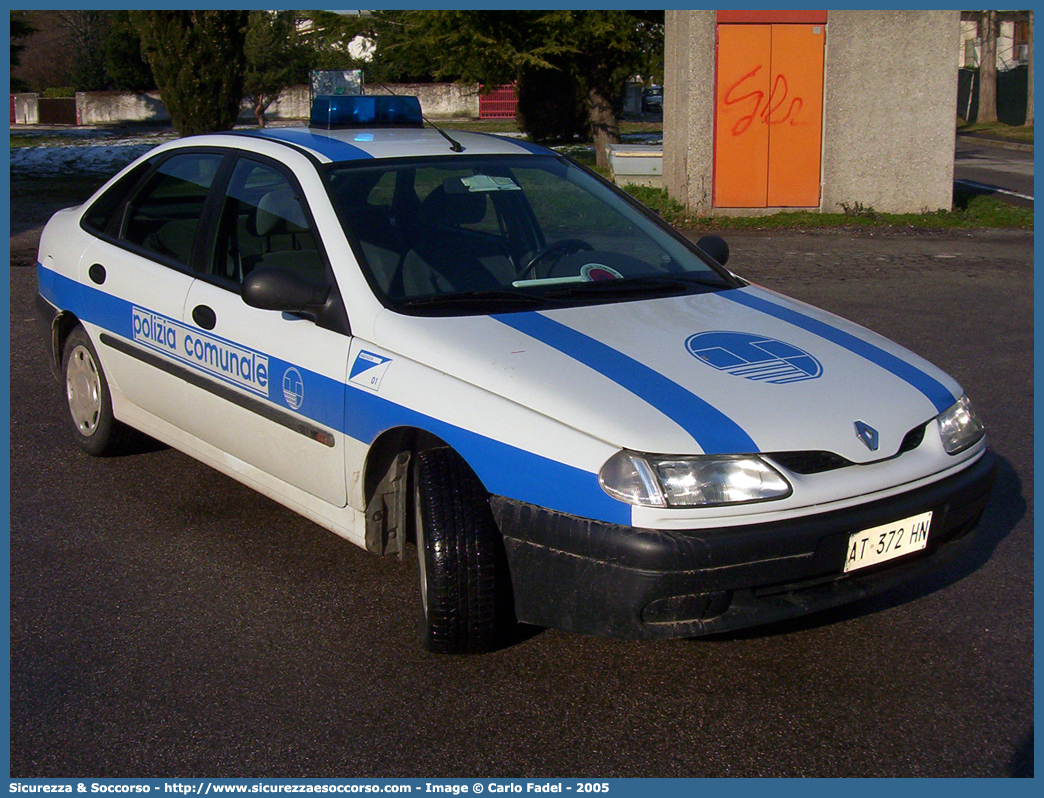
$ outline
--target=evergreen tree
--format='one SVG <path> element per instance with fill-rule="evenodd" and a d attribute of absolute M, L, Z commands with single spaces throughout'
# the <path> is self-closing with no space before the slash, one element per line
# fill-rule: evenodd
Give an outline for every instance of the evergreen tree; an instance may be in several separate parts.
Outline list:
<path fill-rule="evenodd" d="M 517 83 L 518 102 L 516 116 L 520 128 L 536 141 L 585 139 L 588 129 L 587 118 L 584 101 L 583 90 L 567 64 L 557 69 L 524 68 L 520 71 Z"/>
<path fill-rule="evenodd" d="M 346 13 L 319 10 L 302 12 L 302 18 L 310 20 L 310 28 L 299 33 L 299 40 L 306 51 L 312 70 L 337 70 L 366 69 L 368 78 L 372 72 L 377 79 L 387 80 L 386 75 L 374 73 L 380 69 L 375 63 L 357 60 L 352 54 L 351 42 L 359 36 L 374 38 L 373 18 L 368 12 Z"/>
<path fill-rule="evenodd" d="M 597 163 L 607 165 L 606 144 L 620 141 L 618 123 L 627 78 L 649 65 L 650 54 L 662 49 L 663 12 L 553 10 L 549 11 L 416 11 L 375 13 L 374 26 L 380 63 L 404 64 L 413 69 L 431 63 L 435 78 L 481 82 L 489 87 L 525 79 L 528 70 L 555 70 L 563 76 L 561 82 L 543 81 L 541 92 L 563 106 L 575 101 L 576 86 L 595 146 Z"/>
<path fill-rule="evenodd" d="M 31 25 L 26 17 L 26 11 L 10 11 L 10 67 L 12 72 L 20 63 L 20 56 L 26 45 L 19 43 L 36 32 L 36 28 Z M 10 92 L 24 92 L 27 88 L 25 81 L 12 76 L 10 80 Z"/>
<path fill-rule="evenodd" d="M 248 15 L 246 11 L 186 10 L 182 11 L 132 11 L 131 16 L 142 40 L 142 51 L 148 62 L 174 126 L 182 136 L 232 129 L 238 115 L 243 96 L 244 44 Z"/>
<path fill-rule="evenodd" d="M 284 88 L 307 81 L 308 61 L 307 54 L 296 34 L 296 14 L 292 11 L 251 11 L 245 41 L 246 71 L 244 81 L 244 91 L 252 106 L 258 125 L 265 127 L 264 113 Z"/>
<path fill-rule="evenodd" d="M 116 11 L 110 20 L 108 35 L 105 42 L 104 55 L 105 69 L 113 88 L 121 90 L 148 91 L 156 88 L 156 84 L 149 66 L 142 54 L 142 42 L 128 11 Z"/>

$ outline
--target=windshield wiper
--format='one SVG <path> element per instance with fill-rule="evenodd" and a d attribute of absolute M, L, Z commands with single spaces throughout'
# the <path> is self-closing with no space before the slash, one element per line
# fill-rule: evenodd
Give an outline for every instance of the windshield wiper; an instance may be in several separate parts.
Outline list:
<path fill-rule="evenodd" d="M 689 288 L 689 282 L 675 275 L 626 278 L 617 280 L 602 280 L 577 283 L 545 292 L 544 296 L 558 299 L 565 298 L 595 297 L 610 296 L 616 297 L 625 296 L 672 295 L 684 292 Z"/>
<path fill-rule="evenodd" d="M 732 287 L 726 279 L 714 272 L 703 273 L 695 272 L 687 272 L 681 273 L 671 274 L 669 278 L 687 282 L 687 283 L 716 288 L 726 289 Z"/>
<path fill-rule="evenodd" d="M 493 307 L 502 312 L 510 308 L 527 309 L 562 305 L 562 300 L 643 297 L 672 296 L 690 291 L 694 285 L 705 286 L 712 289 L 727 288 L 728 284 L 716 276 L 689 274 L 663 274 L 611 280 L 575 282 L 537 293 L 500 289 L 444 294 L 409 299 L 402 302 L 400 307 L 407 312 L 423 311 L 450 312 L 461 310 L 480 311 Z"/>
<path fill-rule="evenodd" d="M 501 309 L 505 306 L 516 306 L 521 307 L 544 306 L 551 304 L 545 296 L 506 290 L 492 290 L 488 291 L 474 291 L 451 294 L 444 294 L 405 300 L 400 306 L 408 311 L 430 309 L 446 310 L 463 309 L 468 310 L 493 305 Z"/>

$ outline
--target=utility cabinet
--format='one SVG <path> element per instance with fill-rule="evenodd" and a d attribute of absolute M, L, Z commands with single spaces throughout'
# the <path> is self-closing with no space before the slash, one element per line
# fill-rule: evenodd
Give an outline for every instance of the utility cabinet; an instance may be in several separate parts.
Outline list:
<path fill-rule="evenodd" d="M 716 36 L 713 203 L 717 208 L 816 207 L 820 204 L 820 179 L 822 140 L 824 59 L 826 32 L 826 12 L 767 12 L 719 12 Z M 811 22 L 786 22 L 803 13 Z"/>

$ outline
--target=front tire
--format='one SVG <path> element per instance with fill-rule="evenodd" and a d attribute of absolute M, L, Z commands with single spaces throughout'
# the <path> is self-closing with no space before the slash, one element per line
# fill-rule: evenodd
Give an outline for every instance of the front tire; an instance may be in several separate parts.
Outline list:
<path fill-rule="evenodd" d="M 421 596 L 421 641 L 430 652 L 469 654 L 486 652 L 493 644 L 497 625 L 497 596 L 506 588 L 499 582 L 507 576 L 498 565 L 499 534 L 489 506 L 488 495 L 463 459 L 449 447 L 419 452 L 415 458 L 413 498 Z"/>
<path fill-rule="evenodd" d="M 113 417 L 111 395 L 98 356 L 85 330 L 78 325 L 69 335 L 63 348 L 62 372 L 70 427 L 79 446 L 88 453 L 95 456 L 103 456 L 115 453 L 122 444 L 125 428 Z"/>

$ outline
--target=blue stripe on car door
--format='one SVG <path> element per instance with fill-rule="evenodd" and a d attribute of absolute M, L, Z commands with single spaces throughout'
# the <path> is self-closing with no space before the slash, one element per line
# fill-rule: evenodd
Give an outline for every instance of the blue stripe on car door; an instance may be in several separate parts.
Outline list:
<path fill-rule="evenodd" d="M 308 385 L 308 395 L 298 414 L 370 445 L 380 433 L 397 426 L 412 426 L 424 429 L 441 438 L 457 450 L 474 469 L 490 492 L 566 513 L 616 524 L 631 524 L 631 506 L 612 498 L 600 488 L 597 474 L 538 455 L 402 406 L 349 384 L 345 398 L 345 383 L 295 365 Z M 132 341 L 131 303 L 37 265 L 39 292 L 56 307 L 73 312 L 77 317 Z M 271 380 L 270 401 L 283 407 L 281 381 L 284 370 L 292 364 L 269 355 Z"/>

